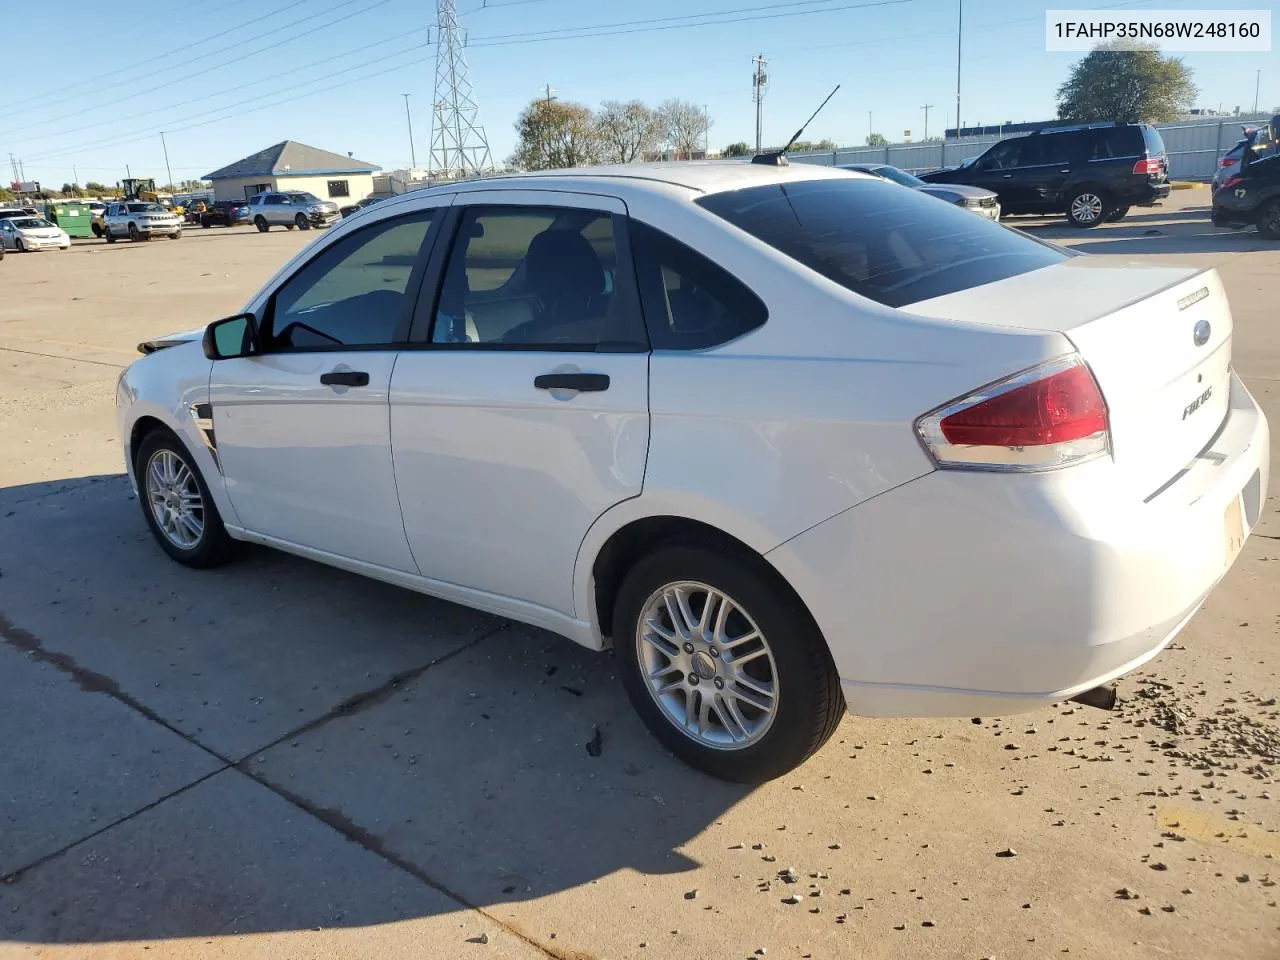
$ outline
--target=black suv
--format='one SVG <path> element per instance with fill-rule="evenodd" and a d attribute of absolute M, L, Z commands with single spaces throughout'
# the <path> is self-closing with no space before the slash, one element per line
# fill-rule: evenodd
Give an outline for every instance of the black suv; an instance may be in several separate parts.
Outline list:
<path fill-rule="evenodd" d="M 1160 133 L 1151 125 L 1110 123 L 1048 128 L 994 144 L 982 156 L 963 166 L 920 175 L 925 182 L 968 184 L 997 192 L 1003 213 L 1065 213 L 1070 224 L 1084 228 L 1121 219 L 1131 206 L 1150 206 L 1169 195 L 1167 154 Z"/>

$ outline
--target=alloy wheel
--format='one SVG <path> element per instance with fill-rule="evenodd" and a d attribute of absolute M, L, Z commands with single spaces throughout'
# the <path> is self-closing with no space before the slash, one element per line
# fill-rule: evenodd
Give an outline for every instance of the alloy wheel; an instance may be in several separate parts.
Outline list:
<path fill-rule="evenodd" d="M 170 543 L 182 550 L 193 550 L 200 542 L 204 534 L 205 509 L 199 485 L 194 472 L 178 454 L 171 450 L 162 448 L 156 451 L 149 460 L 145 473 L 145 484 L 147 499 L 153 516 L 161 532 Z"/>
<path fill-rule="evenodd" d="M 1083 224 L 1095 223 L 1103 214 L 1103 202 L 1098 195 L 1091 193 L 1081 193 L 1072 200 L 1070 211 L 1072 219 Z"/>
<path fill-rule="evenodd" d="M 766 734 L 778 713 L 778 672 L 768 640 L 741 604 L 721 590 L 695 580 L 669 583 L 651 594 L 643 606 L 636 632 L 637 657 L 648 690 L 668 720 L 679 730 L 702 746 L 723 750 L 740 750 L 757 742 Z"/>

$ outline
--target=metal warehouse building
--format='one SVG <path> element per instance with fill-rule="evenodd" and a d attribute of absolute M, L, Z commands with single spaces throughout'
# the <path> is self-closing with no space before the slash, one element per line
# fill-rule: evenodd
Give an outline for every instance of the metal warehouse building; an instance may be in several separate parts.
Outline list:
<path fill-rule="evenodd" d="M 382 168 L 376 165 L 293 141 L 285 140 L 206 175 L 204 179 L 212 181 L 216 200 L 244 200 L 263 192 L 278 191 L 302 191 L 340 204 L 356 202 L 373 192 L 373 174 Z"/>

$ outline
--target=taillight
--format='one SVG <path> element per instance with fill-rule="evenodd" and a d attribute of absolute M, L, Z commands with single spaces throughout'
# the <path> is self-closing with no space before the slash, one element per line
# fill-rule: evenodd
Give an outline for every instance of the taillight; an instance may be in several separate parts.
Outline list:
<path fill-rule="evenodd" d="M 1222 168 L 1228 168 L 1236 165 L 1238 159 L 1231 157 L 1223 157 L 1219 162 L 1219 166 Z"/>
<path fill-rule="evenodd" d="M 940 467 L 988 470 L 1032 471 L 1060 468 L 1108 453 L 1110 448 L 1109 419 L 1105 401 L 1088 367 L 1077 354 L 1043 364 L 985 387 L 924 416 L 916 423 L 916 431 Z"/>
<path fill-rule="evenodd" d="M 1243 178 L 1237 175 L 1233 175 L 1226 180 L 1219 189 L 1229 189 L 1241 182 Z"/>
<path fill-rule="evenodd" d="M 1157 158 L 1139 159 L 1135 164 L 1133 170 L 1133 174 L 1152 174 L 1161 172 L 1161 161 Z"/>

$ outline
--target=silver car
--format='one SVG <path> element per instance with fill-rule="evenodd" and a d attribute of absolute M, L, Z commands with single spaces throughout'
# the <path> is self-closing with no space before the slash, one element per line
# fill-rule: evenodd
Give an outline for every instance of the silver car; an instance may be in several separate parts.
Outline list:
<path fill-rule="evenodd" d="M 0 219 L 0 246 L 20 252 L 31 252 L 46 249 L 69 249 L 71 244 L 69 235 L 58 226 L 41 217 L 25 216 Z"/>
<path fill-rule="evenodd" d="M 998 220 L 1001 212 L 997 194 L 983 188 L 959 184 L 935 184 L 926 182 L 893 166 L 881 164 L 852 164 L 839 166 L 843 169 L 864 172 L 903 185 L 962 207 L 974 213 L 992 220 Z"/>
<path fill-rule="evenodd" d="M 326 226 L 341 218 L 338 205 L 305 192 L 268 192 L 253 196 L 249 206 L 249 218 L 260 232 L 265 232 L 273 226 L 284 226 L 291 231 L 296 227 L 302 230 Z"/>

